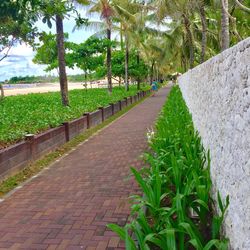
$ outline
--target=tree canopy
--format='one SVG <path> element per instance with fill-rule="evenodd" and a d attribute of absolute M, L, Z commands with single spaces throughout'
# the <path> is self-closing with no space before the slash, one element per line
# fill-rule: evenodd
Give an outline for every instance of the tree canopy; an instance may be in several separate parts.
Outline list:
<path fill-rule="evenodd" d="M 205 0 L 193 0 L 175 1 L 149 0 L 145 1 L 135 0 L 79 0 L 75 1 L 69 0 L 30 0 L 14 1 L 2 0 L 0 4 L 0 50 L 7 50 L 16 42 L 23 41 L 32 43 L 37 35 L 35 21 L 40 19 L 50 27 L 54 20 L 60 28 L 56 36 L 49 34 L 40 34 L 43 45 L 37 47 L 37 53 L 34 62 L 48 64 L 47 71 L 60 66 L 77 67 L 83 70 L 87 74 L 91 72 L 96 72 L 100 75 L 107 75 L 109 91 L 112 92 L 112 77 L 120 77 L 125 81 L 127 90 L 129 85 L 129 80 L 136 79 L 138 83 L 148 75 L 150 79 L 163 77 L 177 71 L 183 72 L 199 64 L 250 35 L 250 0 Z M 84 32 L 79 27 L 96 29 L 96 37 L 92 37 L 80 44 L 74 44 L 69 42 L 62 32 L 64 18 L 71 15 L 74 13 L 77 28 L 74 32 Z M 78 9 L 80 5 L 88 6 L 88 13 L 98 13 L 101 21 L 90 21 L 80 16 Z M 64 87 L 66 83 L 65 69 L 60 74 L 64 74 Z M 115 35 L 119 33 L 119 38 Z"/>

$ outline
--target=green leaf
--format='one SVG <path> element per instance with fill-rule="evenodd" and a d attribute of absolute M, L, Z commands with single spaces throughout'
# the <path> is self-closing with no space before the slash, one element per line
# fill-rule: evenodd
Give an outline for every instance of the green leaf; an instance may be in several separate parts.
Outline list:
<path fill-rule="evenodd" d="M 185 229 L 186 233 L 190 236 L 191 240 L 190 241 L 191 244 L 196 247 L 197 250 L 201 250 L 203 249 L 202 244 L 200 241 L 200 240 L 198 236 L 194 231 L 190 225 L 191 224 L 185 223 L 180 223 L 179 226 Z"/>
<path fill-rule="evenodd" d="M 223 220 L 222 217 L 216 216 L 214 216 L 212 220 L 212 238 L 215 239 L 217 238 L 220 232 L 220 230 L 222 223 Z"/>
<path fill-rule="evenodd" d="M 52 28 L 52 24 L 50 20 L 51 19 L 47 19 L 47 24 L 49 28 Z"/>
<path fill-rule="evenodd" d="M 127 230 L 125 230 L 125 240 L 126 250 L 137 250 L 135 242 L 133 240 L 129 235 Z"/>
<path fill-rule="evenodd" d="M 203 250 L 210 250 L 213 246 L 217 246 L 215 245 L 220 241 L 216 239 L 212 239 L 214 240 L 210 240 L 205 246 Z"/>
<path fill-rule="evenodd" d="M 202 200 L 198 199 L 194 200 L 191 204 L 198 204 L 204 208 L 208 211 L 209 211 L 208 205 Z"/>
<path fill-rule="evenodd" d="M 109 224 L 106 226 L 114 232 L 117 233 L 122 240 L 125 240 L 126 236 L 126 232 L 125 232 L 124 228 L 121 227 L 115 224 Z"/>
<path fill-rule="evenodd" d="M 47 17 L 43 17 L 42 20 L 43 23 L 46 23 L 47 21 Z"/>
<path fill-rule="evenodd" d="M 224 209 L 224 208 L 221 197 L 219 191 L 217 193 L 217 198 L 219 207 L 222 213 L 223 213 Z"/>

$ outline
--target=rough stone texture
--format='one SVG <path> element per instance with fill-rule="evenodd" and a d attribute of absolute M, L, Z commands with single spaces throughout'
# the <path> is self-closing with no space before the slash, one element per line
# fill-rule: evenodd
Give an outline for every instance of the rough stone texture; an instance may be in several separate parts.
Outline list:
<path fill-rule="evenodd" d="M 183 96 L 192 115 L 194 124 L 201 136 L 206 149 L 210 149 L 211 157 L 211 175 L 213 183 L 213 193 L 219 190 L 222 196 L 230 195 L 230 205 L 224 224 L 225 233 L 230 239 L 231 249 L 250 250 L 250 141 L 250 37 L 232 48 L 229 49 L 183 75 L 178 79 Z"/>

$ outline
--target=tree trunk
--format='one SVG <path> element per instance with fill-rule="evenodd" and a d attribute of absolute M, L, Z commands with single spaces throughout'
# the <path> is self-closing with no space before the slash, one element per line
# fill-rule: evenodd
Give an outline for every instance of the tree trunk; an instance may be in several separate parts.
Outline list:
<path fill-rule="evenodd" d="M 182 53 L 181 58 L 181 66 L 184 70 L 185 73 L 187 70 L 187 66 L 185 54 L 184 56 Z"/>
<path fill-rule="evenodd" d="M 150 83 L 151 85 L 153 81 L 154 71 L 154 62 L 152 62 L 150 73 Z"/>
<path fill-rule="evenodd" d="M 139 51 L 137 51 L 137 57 L 136 55 L 137 63 L 138 68 L 139 68 L 140 62 L 140 58 Z M 138 74 L 137 81 L 137 89 L 140 90 L 140 80 L 141 82 L 140 77 Z"/>
<path fill-rule="evenodd" d="M 107 75 L 108 85 L 108 89 L 109 93 L 112 93 L 112 77 L 111 60 L 111 45 L 109 44 L 107 48 Z M 109 27 L 107 30 L 107 38 L 110 42 L 111 40 L 111 30 Z"/>
<path fill-rule="evenodd" d="M 192 33 L 191 34 L 190 25 L 191 25 L 189 19 L 184 15 L 183 14 L 185 28 L 187 33 L 187 38 L 189 46 L 189 60 L 190 68 L 192 69 L 194 66 L 194 49 Z"/>
<path fill-rule="evenodd" d="M 126 45 L 125 52 L 125 90 L 128 91 L 129 91 L 129 85 L 128 72 L 129 56 L 128 40 L 128 38 L 126 34 L 125 37 L 125 47 Z"/>
<path fill-rule="evenodd" d="M 199 6 L 199 11 L 201 20 L 202 28 L 202 41 L 201 48 L 202 46 L 201 58 L 201 62 L 202 64 L 205 60 L 206 54 L 207 38 L 207 24 L 206 19 L 205 6 L 203 0 L 200 7 Z"/>
<path fill-rule="evenodd" d="M 118 82 L 120 88 L 121 86 L 121 77 L 120 76 L 118 77 L 119 81 Z"/>
<path fill-rule="evenodd" d="M 65 106 L 69 106 L 68 91 L 68 87 L 66 71 L 65 54 L 64 39 L 63 24 L 63 20 L 61 16 L 57 15 L 56 16 L 56 22 L 57 40 L 58 54 L 59 70 L 60 88 L 61 92 L 62 104 Z"/>
<path fill-rule="evenodd" d="M 123 37 L 123 28 L 121 23 L 120 25 L 120 42 L 121 50 L 125 49 L 124 48 Z"/>
<path fill-rule="evenodd" d="M 4 85 L 0 84 L 0 99 L 1 101 L 4 97 L 4 91 L 3 86 Z"/>
<path fill-rule="evenodd" d="M 227 49 L 228 48 L 229 48 L 230 43 L 229 26 L 229 17 L 227 13 L 228 11 L 228 0 L 221 0 L 221 49 L 222 51 Z"/>
<path fill-rule="evenodd" d="M 84 72 L 85 84 L 85 88 L 87 92 L 87 70 L 85 68 Z"/>

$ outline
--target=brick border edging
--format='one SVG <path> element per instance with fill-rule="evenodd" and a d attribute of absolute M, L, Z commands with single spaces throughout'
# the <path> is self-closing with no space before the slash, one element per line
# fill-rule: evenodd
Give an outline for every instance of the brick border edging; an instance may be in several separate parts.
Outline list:
<path fill-rule="evenodd" d="M 36 135 L 26 135 L 25 140 L 0 150 L 0 180 L 15 172 L 23 169 L 27 164 L 40 158 L 44 155 L 54 150 L 63 144 L 69 141 L 86 130 L 94 127 L 102 123 L 107 119 L 131 104 L 135 103 L 142 99 L 151 93 L 151 90 L 137 92 L 135 96 L 126 97 L 122 100 L 120 100 L 105 107 L 99 107 L 99 109 L 89 113 L 84 113 L 82 117 L 68 122 L 64 122 L 61 126 L 54 128 L 48 130 L 40 134 Z"/>

